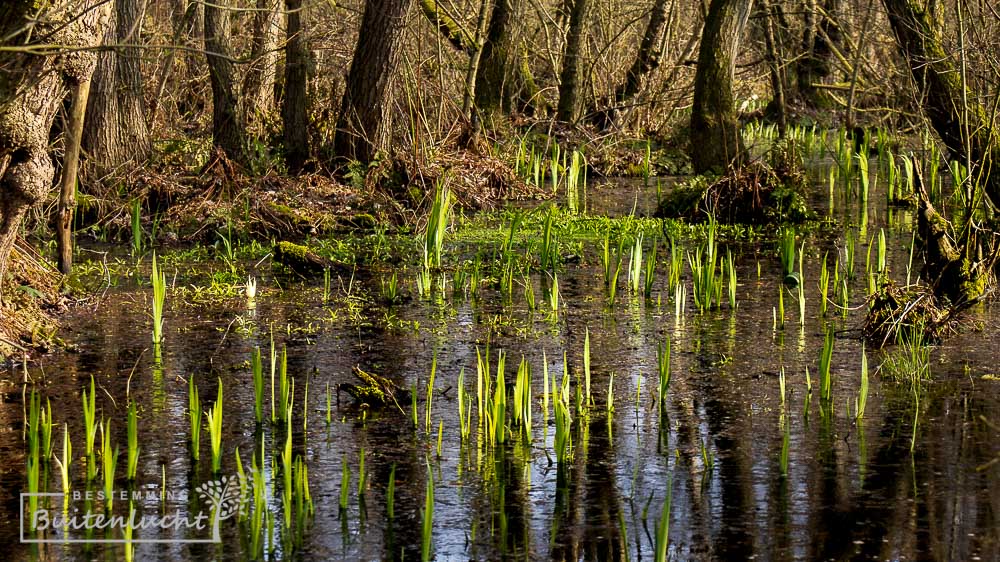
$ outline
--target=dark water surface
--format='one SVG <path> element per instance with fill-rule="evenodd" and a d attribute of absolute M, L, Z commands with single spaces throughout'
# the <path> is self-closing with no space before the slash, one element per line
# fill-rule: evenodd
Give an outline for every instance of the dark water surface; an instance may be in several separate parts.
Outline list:
<path fill-rule="evenodd" d="M 73 487 L 85 490 L 81 393 L 95 376 L 99 416 L 111 417 L 115 442 L 125 447 L 125 391 L 140 405 L 138 489 L 187 491 L 212 478 L 208 434 L 203 435 L 200 463 L 188 457 L 187 377 L 196 376 L 204 409 L 215 401 L 218 380 L 224 385 L 223 474 L 235 474 L 235 449 L 247 470 L 263 434 L 269 478 L 269 503 L 281 535 L 280 460 L 284 427 L 254 426 L 250 349 L 261 346 L 268 380 L 270 338 L 288 347 L 288 372 L 295 381 L 295 452 L 305 458 L 315 513 L 296 547 L 281 541 L 268 558 L 331 560 L 420 559 L 421 519 L 428 469 L 435 483 L 432 547 L 438 560 L 653 560 L 657 523 L 670 485 L 669 557 L 676 560 L 1000 560 L 1000 380 L 1000 314 L 993 303 L 971 310 L 965 330 L 931 351 L 931 379 L 917 392 L 876 372 L 885 352 L 870 350 L 871 390 L 863 419 L 854 419 L 862 350 L 856 334 L 864 313 L 862 281 L 868 239 L 885 227 L 892 278 L 905 280 L 910 234 L 908 214 L 872 205 L 870 214 L 839 202 L 834 217 L 864 228 L 858 243 L 850 313 L 844 319 L 833 305 L 826 318 L 819 317 L 819 258 L 843 245 L 843 237 L 809 236 L 806 246 L 807 319 L 800 327 L 793 293 L 785 293 L 785 328 L 773 329 L 781 274 L 773 244 L 732 246 L 739 278 L 738 307 L 698 314 L 688 293 L 686 312 L 679 316 L 665 293 L 665 266 L 660 266 L 652 303 L 630 296 L 622 284 L 614 309 L 607 309 L 599 263 L 568 264 L 558 273 L 563 308 L 556 319 L 528 310 L 518 288 L 510 305 L 485 284 L 478 302 L 448 291 L 426 302 L 416 299 L 388 308 L 356 297 L 356 310 L 324 304 L 320 287 L 261 279 L 257 307 L 249 311 L 241 297 L 212 307 L 179 305 L 168 292 L 165 341 L 158 359 L 150 343 L 146 288 L 113 291 L 96 306 L 67 317 L 65 335 L 80 351 L 46 356 L 38 363 L 5 371 L 0 386 L 0 538 L 14 559 L 123 559 L 122 545 L 19 544 L 19 495 L 25 488 L 22 381 L 28 376 L 51 402 L 56 424 L 52 449 L 61 455 L 63 422 L 68 423 L 74 446 Z M 455 387 L 461 368 L 474 398 L 477 346 L 484 351 L 488 337 L 494 369 L 497 349 L 505 350 L 510 382 L 523 355 L 533 371 L 534 429 L 531 444 L 515 437 L 494 451 L 475 436 L 461 443 Z M 585 333 L 589 328 L 595 405 L 587 416 L 574 417 L 573 458 L 558 464 L 553 451 L 554 421 L 543 431 L 541 364 L 562 379 L 564 351 L 572 373 L 581 372 Z M 334 398 L 332 424 L 326 424 L 326 387 L 354 381 L 351 370 L 356 364 L 419 390 L 419 430 L 413 430 L 408 404 L 365 415 Z M 231 518 L 221 523 L 222 544 L 137 544 L 137 560 L 247 559 L 246 526 Z M 838 330 L 832 362 L 833 404 L 823 411 L 818 395 L 817 365 L 827 325 Z M 664 416 L 656 409 L 656 347 L 669 338 L 672 346 L 672 377 Z M 631 184 L 591 189 L 590 202 L 617 201 L 615 212 L 629 212 L 634 192 L 647 202 L 649 191 Z M 430 432 L 425 429 L 423 397 L 435 353 L 437 366 Z M 343 461 L 352 469 L 348 510 L 338 509 Z M 379 294 L 378 275 L 361 272 L 356 293 Z M 386 515 L 386 485 L 395 464 L 395 518 Z M 362 499 L 357 494 L 359 455 L 363 447 L 369 484 Z M 610 418 L 604 409 L 611 372 L 616 409 Z M 400 276 L 401 293 L 415 293 L 412 270 Z M 54 462 L 46 482 L 49 492 L 62 490 Z M 140 510 L 156 513 L 160 502 L 154 498 L 139 502 Z M 139 538 L 185 538 L 195 534 L 163 532 Z M 783 405 L 778 375 L 783 367 L 788 381 Z M 442 456 L 435 453 L 439 421 L 443 423 Z M 540 304 L 543 278 L 531 275 Z M 201 508 L 190 499 L 180 507 L 187 513 Z M 812 374 L 813 393 L 807 394 L 806 369 Z M 401 328 L 385 329 L 385 313 Z M 782 449 L 787 447 L 787 475 L 782 471 Z M 117 474 L 124 475 L 124 449 Z"/>

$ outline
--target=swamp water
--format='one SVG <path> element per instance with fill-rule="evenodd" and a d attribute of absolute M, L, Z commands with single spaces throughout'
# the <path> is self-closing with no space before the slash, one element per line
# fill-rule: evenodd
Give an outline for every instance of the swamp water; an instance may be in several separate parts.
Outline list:
<path fill-rule="evenodd" d="M 686 306 L 680 315 L 667 285 L 668 250 L 661 236 L 651 300 L 626 290 L 629 256 L 626 240 L 617 297 L 609 308 L 600 259 L 603 231 L 561 251 L 584 256 L 558 266 L 559 313 L 546 312 L 550 274 L 534 270 L 529 277 L 537 303 L 530 311 L 518 276 L 509 298 L 485 279 L 477 297 L 440 286 L 435 273 L 429 298 L 417 298 L 414 268 L 395 267 L 404 301 L 389 306 L 377 302 L 390 267 L 333 275 L 328 303 L 322 287 L 285 277 L 259 276 L 255 309 L 239 296 L 190 307 L 168 289 L 163 345 L 156 349 L 150 343 L 148 260 L 143 264 L 142 287 L 125 279 L 95 306 L 66 317 L 63 336 L 78 348 L 3 374 L 0 443 L 4 456 L 0 487 L 0 537 L 13 559 L 187 559 L 418 560 L 425 552 L 439 560 L 656 560 L 658 555 L 674 560 L 997 560 L 1000 555 L 1000 380 L 1000 311 L 990 302 L 967 313 L 968 327 L 930 352 L 930 379 L 916 384 L 894 381 L 878 366 L 899 347 L 867 352 L 871 384 L 859 418 L 862 356 L 858 330 L 864 314 L 865 265 L 869 242 L 885 232 L 888 270 L 897 282 L 905 281 L 911 240 L 909 213 L 871 204 L 865 212 L 838 193 L 834 214 L 857 238 L 848 314 L 832 305 L 820 316 L 818 282 L 824 253 L 844 267 L 844 237 L 821 232 L 803 235 L 805 320 L 800 326 L 797 291 L 784 288 L 775 242 L 718 242 L 735 257 L 737 307 L 697 312 L 687 257 L 681 278 Z M 86 483 L 81 395 L 95 378 L 97 418 L 111 418 L 110 440 L 121 448 L 114 489 L 144 491 L 132 505 L 141 514 L 212 512 L 197 491 L 213 477 L 208 420 L 203 420 L 199 462 L 189 455 L 189 378 L 194 375 L 203 411 L 213 405 L 222 384 L 221 476 L 237 475 L 236 452 L 252 489 L 252 465 L 260 468 L 263 514 L 255 529 L 252 491 L 241 514 L 220 520 L 220 543 L 182 541 L 211 537 L 210 530 L 134 530 L 132 544 L 19 544 L 20 493 L 25 492 L 25 378 L 52 407 L 52 455 L 61 456 L 64 422 L 72 439 L 71 490 L 102 491 L 101 453 L 94 482 Z M 502 443 L 488 438 L 477 413 L 477 352 L 488 362 L 493 389 L 500 350 L 505 354 L 506 418 L 514 418 L 516 373 L 523 358 L 530 367 L 531 430 L 511 421 Z M 417 390 L 416 415 L 410 401 L 364 412 L 335 388 L 353 382 L 355 365 Z M 294 385 L 291 423 L 272 422 L 271 342 L 287 351 L 287 372 Z M 138 405 L 138 462 L 135 483 L 125 482 L 127 395 Z M 555 384 L 561 385 L 566 365 L 569 371 L 566 407 L 571 422 L 562 460 L 556 452 Z M 301 490 L 288 496 L 282 458 L 291 431 L 290 455 L 307 466 L 309 513 Z M 256 425 L 250 358 L 255 346 L 263 351 L 265 423 Z M 656 197 L 649 189 L 628 185 L 591 189 L 592 208 L 607 200 Z M 827 330 L 834 330 L 829 399 L 822 398 L 819 365 Z M 660 406 L 657 349 L 670 342 L 669 386 Z M 62 492 L 58 463 L 50 461 L 41 467 L 39 491 Z M 458 378 L 463 371 L 472 432 L 463 442 L 459 415 Z M 161 264 L 170 285 L 185 285 L 186 265 Z M 445 243 L 445 268 L 453 267 L 475 244 L 459 249 Z M 72 531 L 78 538 L 121 539 L 121 532 Z M 591 406 L 587 406 L 584 349 L 589 344 Z M 63 510 L 59 497 L 39 500 L 54 513 Z M 780 291 L 784 301 L 784 327 L 774 319 Z M 436 364 L 430 407 L 426 399 L 432 364 Z M 27 538 L 59 538 L 61 534 L 25 532 Z M 691 253 L 703 240 L 678 240 Z M 500 219 L 492 226 L 500 238 L 508 225 Z M 518 236 L 518 253 L 533 242 Z M 115 513 L 129 505 L 116 497 Z M 646 232 L 647 258 L 654 233 Z M 163 487 L 177 497 L 161 500 Z M 328 424 L 327 387 L 332 397 Z"/>

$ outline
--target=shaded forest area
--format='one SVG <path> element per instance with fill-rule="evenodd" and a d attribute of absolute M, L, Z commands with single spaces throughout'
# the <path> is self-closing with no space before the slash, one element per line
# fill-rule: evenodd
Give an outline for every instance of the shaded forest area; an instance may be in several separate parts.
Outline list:
<path fill-rule="evenodd" d="M 0 338 L 17 348 L 45 329 L 40 314 L 62 308 L 60 274 L 44 263 L 52 257 L 64 274 L 72 270 L 75 238 L 116 243 L 129 239 L 135 217 L 164 244 L 197 241 L 228 225 L 264 239 L 326 234 L 384 223 L 414 223 L 431 205 L 436 185 L 447 181 L 461 206 L 487 208 L 502 200 L 547 196 L 516 173 L 520 151 L 582 150 L 591 176 L 696 173 L 735 174 L 757 156 L 743 141 L 742 126 L 754 121 L 832 129 L 843 128 L 856 142 L 877 127 L 911 138 L 934 134 L 947 158 L 965 165 L 968 194 L 964 211 L 941 214 L 927 197 L 916 198 L 934 293 L 953 302 L 972 303 L 990 292 L 997 252 L 992 205 L 1000 200 L 1000 176 L 994 172 L 1000 102 L 1000 15 L 990 2 L 894 0 L 713 1 L 484 0 L 477 2 L 378 0 L 341 3 L 313 0 L 274 1 L 18 0 L 0 7 Z"/>

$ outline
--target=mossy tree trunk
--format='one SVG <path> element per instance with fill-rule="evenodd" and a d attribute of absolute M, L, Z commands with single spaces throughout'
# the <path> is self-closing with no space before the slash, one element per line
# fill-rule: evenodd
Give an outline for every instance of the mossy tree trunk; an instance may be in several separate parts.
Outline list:
<path fill-rule="evenodd" d="M 9 258 L 23 219 L 30 209 L 44 199 L 53 183 L 54 169 L 48 150 L 50 128 L 69 86 L 73 87 L 90 78 L 96 64 L 96 54 L 92 48 L 100 44 L 107 26 L 110 5 L 99 0 L 82 0 L 64 5 L 58 10 L 40 9 L 30 0 L 6 2 L 0 7 L 0 41 L 5 49 L 0 55 L 0 288 L 5 281 Z M 50 54 L 31 53 L 17 50 L 26 47 L 41 47 L 39 43 L 70 47 Z"/>
<path fill-rule="evenodd" d="M 914 0 L 882 0 L 901 52 L 908 61 L 916 87 L 925 94 L 923 111 L 953 158 L 963 161 L 967 159 L 984 172 L 980 184 L 994 205 L 1000 204 L 1000 140 L 981 106 L 974 101 L 962 102 L 976 98 L 963 92 L 961 74 L 946 51 L 931 13 Z M 979 170 L 970 170 L 970 176 L 977 177 Z M 964 129 L 969 132 L 966 143 Z M 964 117 L 969 120 L 963 128 Z"/>
<path fill-rule="evenodd" d="M 580 104 L 580 94 L 582 90 L 580 86 L 583 57 L 583 48 L 588 14 L 591 0 L 573 0 L 570 15 L 565 50 L 560 73 L 559 98 L 556 112 L 557 120 L 573 123 L 576 119 Z"/>
<path fill-rule="evenodd" d="M 923 111 L 954 159 L 971 163 L 970 178 L 978 178 L 979 187 L 993 205 L 1000 204 L 1000 140 L 984 110 L 966 91 L 959 71 L 945 50 L 932 15 L 914 0 L 882 0 L 901 52 L 908 61 L 916 87 L 924 93 Z M 935 293 L 958 303 L 973 302 L 983 295 L 994 265 L 981 259 L 977 233 L 970 217 L 974 209 L 965 209 L 966 219 L 954 244 L 949 238 L 947 221 L 935 211 L 926 194 L 920 189 L 920 217 L 926 257 L 925 275 L 932 283 Z"/>
<path fill-rule="evenodd" d="M 691 123 L 691 138 L 690 153 L 695 173 L 722 172 L 731 165 L 740 166 L 745 158 L 745 149 L 739 130 L 739 123 L 735 108 L 732 87 L 735 57 L 753 0 L 712 0 L 705 20 L 697 65 Z"/>
<path fill-rule="evenodd" d="M 307 76 L 308 52 L 301 20 L 302 12 L 302 0 L 284 0 L 287 13 L 287 28 L 286 32 L 284 92 L 282 108 L 283 138 L 286 161 L 290 170 L 296 172 L 301 170 L 309 156 Z"/>
<path fill-rule="evenodd" d="M 354 53 L 341 106 L 333 149 L 339 159 L 371 162 L 379 152 L 388 149 L 391 127 L 391 89 L 399 59 L 406 18 L 412 0 L 366 0 L 358 41 Z"/>

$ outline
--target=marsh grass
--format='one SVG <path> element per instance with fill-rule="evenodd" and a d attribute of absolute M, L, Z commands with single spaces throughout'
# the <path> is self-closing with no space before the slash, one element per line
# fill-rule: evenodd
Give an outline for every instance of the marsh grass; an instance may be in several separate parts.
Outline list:
<path fill-rule="evenodd" d="M 832 396 L 831 364 L 834 345 L 834 331 L 832 327 L 828 327 L 826 333 L 819 363 L 820 395 L 821 400 L 827 403 L 831 402 Z"/>
<path fill-rule="evenodd" d="M 255 421 L 258 425 L 264 422 L 264 381 L 261 351 L 259 345 L 251 351 L 251 369 L 253 382 L 254 396 L 254 407 Z"/>
<path fill-rule="evenodd" d="M 98 423 L 96 417 L 96 398 L 94 377 L 91 376 L 89 396 L 85 388 L 82 394 L 83 411 L 85 435 L 85 453 L 88 460 L 87 469 L 87 480 L 90 481 L 96 476 L 96 467 L 94 447 Z"/>
<path fill-rule="evenodd" d="M 657 261 L 658 242 L 655 238 L 653 245 L 645 264 L 644 287 L 643 294 L 646 299 L 651 298 L 655 279 L 655 273 Z"/>
<path fill-rule="evenodd" d="M 862 346 L 860 382 L 859 394 L 856 400 L 855 407 L 855 414 L 856 420 L 860 421 L 864 417 L 867 401 L 869 389 L 869 379 L 867 354 Z"/>
<path fill-rule="evenodd" d="M 658 344 L 657 349 L 658 394 L 658 411 L 661 417 L 665 411 L 665 403 L 668 393 L 671 374 L 670 363 L 671 365 L 671 342 L 668 338 L 665 342 Z"/>
<path fill-rule="evenodd" d="M 642 250 L 643 236 L 640 232 L 636 237 L 631 247 L 628 270 L 628 286 L 633 295 L 638 295 L 640 289 L 643 255 L 643 248 Z"/>
<path fill-rule="evenodd" d="M 434 500 L 435 487 L 433 479 L 433 475 L 428 462 L 428 474 L 426 484 L 424 507 L 420 510 L 421 520 L 421 561 L 426 562 L 432 558 L 432 534 L 433 530 Z"/>
<path fill-rule="evenodd" d="M 109 418 L 106 423 L 101 425 L 102 433 L 102 446 L 101 453 L 102 465 L 103 487 L 105 494 L 105 510 L 110 511 L 113 505 L 113 496 L 116 468 L 119 455 L 119 449 L 116 445 L 112 450 L 111 441 L 111 421 Z"/>
<path fill-rule="evenodd" d="M 450 212 L 453 203 L 450 189 L 440 181 L 435 192 L 435 196 L 430 213 L 428 217 L 424 237 L 423 252 L 425 269 L 441 266 L 441 254 Z"/>
<path fill-rule="evenodd" d="M 666 489 L 667 493 L 661 511 L 660 518 L 657 524 L 655 534 L 655 554 L 654 558 L 655 562 L 668 562 L 669 536 L 672 496 L 672 477 L 667 479 Z"/>

